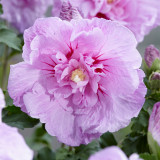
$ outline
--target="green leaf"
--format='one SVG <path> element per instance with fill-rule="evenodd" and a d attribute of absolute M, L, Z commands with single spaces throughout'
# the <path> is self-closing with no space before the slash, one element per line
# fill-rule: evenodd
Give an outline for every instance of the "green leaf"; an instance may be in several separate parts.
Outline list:
<path fill-rule="evenodd" d="M 152 98 L 158 102 L 159 100 L 160 102 L 160 91 L 152 91 L 152 94 L 150 95 L 151 97 Z"/>
<path fill-rule="evenodd" d="M 3 109 L 2 117 L 2 121 L 7 124 L 11 126 L 16 127 L 20 129 L 28 128 L 32 128 L 33 127 L 39 123 L 39 120 L 35 119 L 34 119 L 30 117 L 25 113 L 21 111 L 19 107 L 11 106 L 7 107 Z"/>
<path fill-rule="evenodd" d="M 125 155 L 129 156 L 134 153 L 140 153 L 138 154 L 142 153 L 149 152 L 149 147 L 147 143 L 147 136 L 145 133 L 144 135 L 140 133 L 133 132 L 128 135 L 126 137 L 122 143 L 122 150 L 127 154 Z"/>
<path fill-rule="evenodd" d="M 12 106 L 13 105 L 13 101 L 9 95 L 9 93 L 7 91 L 3 91 L 3 92 L 5 96 L 6 107 L 7 106 Z"/>
<path fill-rule="evenodd" d="M 97 141 L 93 141 L 87 145 L 80 145 L 79 147 L 75 147 L 75 153 L 78 154 L 85 154 L 83 153 L 90 155 L 94 153 L 100 149 L 99 144 Z"/>
<path fill-rule="evenodd" d="M 157 102 L 155 100 L 150 98 L 151 99 L 146 99 L 145 104 L 144 102 L 143 109 L 146 111 L 151 111 L 153 107 L 153 105 Z"/>
<path fill-rule="evenodd" d="M 151 80 L 150 83 L 151 89 L 154 90 L 160 90 L 160 80 Z"/>
<path fill-rule="evenodd" d="M 71 150 L 69 146 L 69 148 L 64 148 L 64 147 L 57 150 L 56 155 L 56 160 L 88 160 L 88 159 L 90 156 L 91 155 L 100 150 L 99 143 L 96 141 L 94 141 L 92 142 L 87 145 L 81 145 L 78 147 L 76 147 Z"/>
<path fill-rule="evenodd" d="M 35 160 L 56 160 L 55 154 L 50 148 L 44 147 L 46 148 L 43 148 L 39 151 L 37 155 L 34 159 Z"/>
<path fill-rule="evenodd" d="M 3 8 L 1 3 L 0 6 L 0 15 L 3 14 Z"/>
<path fill-rule="evenodd" d="M 68 159 L 73 160 L 74 156 L 74 154 L 75 150 L 71 149 L 73 150 L 69 150 L 69 147 L 63 147 L 59 148 L 56 152 L 56 160 L 64 160 Z"/>
<path fill-rule="evenodd" d="M 1 21 L 3 22 L 0 21 L 0 30 L 3 29 L 8 29 L 8 28 L 5 23 L 6 22 Z"/>
<path fill-rule="evenodd" d="M 152 132 L 148 132 L 147 136 L 148 140 L 148 142 L 150 149 L 155 156 L 156 156 L 157 160 L 159 160 L 160 158 L 160 147 L 158 143 L 153 137 L 151 133 Z"/>
<path fill-rule="evenodd" d="M 145 98 L 147 99 L 151 99 L 155 101 L 156 102 L 160 101 L 160 91 L 154 90 L 152 90 L 148 89 L 147 92 L 147 94 Z"/>
<path fill-rule="evenodd" d="M 145 77 L 143 81 L 144 81 L 144 83 L 149 90 L 150 88 L 150 86 L 149 81 L 147 77 Z"/>
<path fill-rule="evenodd" d="M 117 143 L 115 139 L 113 134 L 109 132 L 107 132 L 101 136 L 99 141 L 100 145 L 101 148 L 105 148 L 109 146 L 117 145 Z"/>
<path fill-rule="evenodd" d="M 149 152 L 149 147 L 147 141 L 148 124 L 149 118 L 149 113 L 143 109 L 140 112 L 140 113 L 137 118 L 133 118 L 132 120 L 132 124 L 133 123 L 131 128 L 132 132 L 126 136 L 126 137 L 122 143 L 122 148 L 123 150 L 126 154 L 128 156 L 134 153 L 142 153 Z"/>
<path fill-rule="evenodd" d="M 142 63 L 143 67 L 143 69 L 147 77 L 149 77 L 151 73 L 150 69 L 146 63 L 144 59 L 143 59 Z"/>
<path fill-rule="evenodd" d="M 143 59 L 143 69 L 147 77 L 149 77 L 152 73 L 153 72 L 158 71 L 156 70 L 160 70 L 160 58 L 159 60 L 158 58 L 154 60 L 151 67 L 148 67 L 145 61 Z"/>
<path fill-rule="evenodd" d="M 142 158 L 144 160 L 156 160 L 156 156 L 152 154 L 152 155 L 148 153 L 142 153 L 144 154 L 140 154 L 140 158 Z"/>
<path fill-rule="evenodd" d="M 80 145 L 79 147 L 75 147 L 75 155 L 73 159 L 74 160 L 88 160 L 88 159 L 90 156 L 91 155 L 100 150 L 100 147 L 98 142 L 96 141 L 94 141 L 92 142 L 87 145 Z"/>
<path fill-rule="evenodd" d="M 28 140 L 27 139 L 28 144 L 33 150 L 38 151 L 43 148 L 46 147 L 51 148 L 52 136 L 49 135 L 44 128 L 45 127 L 39 127 L 35 129 L 34 133 L 33 133 L 31 138 Z"/>
<path fill-rule="evenodd" d="M 22 54 L 22 50 L 19 51 L 14 49 L 12 50 L 11 51 L 9 55 L 8 54 L 8 59 L 10 59 L 14 56 L 18 54 Z M 25 45 L 24 44 L 24 42 L 23 35 L 21 34 L 17 36 L 19 37 L 17 38 L 20 38 L 21 42 L 21 46 Z"/>
<path fill-rule="evenodd" d="M 132 131 L 137 132 L 147 133 L 148 127 L 149 116 L 148 112 L 143 109 L 142 109 L 140 113 L 137 118 L 133 118 L 133 120 L 132 118 L 133 124 L 131 128 Z"/>
<path fill-rule="evenodd" d="M 0 43 L 4 43 L 5 44 L 11 48 L 12 48 L 16 50 L 21 51 L 22 45 L 21 47 L 21 42 L 20 38 L 17 37 L 17 36 L 12 30 L 3 28 L 1 29 L 0 30 Z"/>
<path fill-rule="evenodd" d="M 154 60 L 150 69 L 151 73 L 155 71 L 160 70 L 160 58 L 159 60 L 158 58 Z"/>

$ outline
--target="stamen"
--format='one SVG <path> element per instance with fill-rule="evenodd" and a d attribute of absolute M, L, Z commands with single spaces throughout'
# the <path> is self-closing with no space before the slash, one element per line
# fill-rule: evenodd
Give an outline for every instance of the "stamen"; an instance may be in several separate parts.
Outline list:
<path fill-rule="evenodd" d="M 81 69 L 77 69 L 73 71 L 71 76 L 71 80 L 77 83 L 84 80 L 85 78 L 85 76 L 82 70 Z"/>
<path fill-rule="evenodd" d="M 115 1 L 113 0 L 107 0 L 108 5 L 109 4 L 111 4 Z"/>

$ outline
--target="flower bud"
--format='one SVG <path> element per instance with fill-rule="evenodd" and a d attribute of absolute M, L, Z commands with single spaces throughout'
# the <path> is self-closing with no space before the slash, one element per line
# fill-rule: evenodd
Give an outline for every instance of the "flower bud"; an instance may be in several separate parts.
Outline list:
<path fill-rule="evenodd" d="M 150 85 L 151 89 L 159 90 L 160 88 L 160 71 L 155 71 L 157 72 L 154 72 L 150 75 L 149 80 Z"/>
<path fill-rule="evenodd" d="M 151 78 L 151 80 L 160 80 L 160 71 L 156 72 L 154 72 Z"/>
<path fill-rule="evenodd" d="M 160 51 L 153 45 L 151 45 L 146 48 L 144 58 L 146 63 L 148 67 L 151 67 L 154 60 L 156 59 L 160 59 Z"/>
<path fill-rule="evenodd" d="M 148 131 L 149 129 L 148 136 L 148 141 L 151 151 L 156 155 L 159 160 L 160 158 L 160 154 L 159 156 L 160 152 L 160 102 L 159 102 L 155 104 L 153 108 L 153 110 L 150 117 L 149 122 L 149 126 Z"/>
<path fill-rule="evenodd" d="M 79 12 L 76 7 L 74 7 L 69 3 L 71 2 L 65 1 L 62 3 L 62 6 L 60 14 L 60 18 L 63 20 L 71 21 L 69 20 L 73 19 L 81 19 L 82 18 Z"/>

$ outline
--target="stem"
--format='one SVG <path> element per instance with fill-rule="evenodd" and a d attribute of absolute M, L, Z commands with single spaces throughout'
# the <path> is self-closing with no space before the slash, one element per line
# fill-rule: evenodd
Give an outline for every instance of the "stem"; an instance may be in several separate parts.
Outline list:
<path fill-rule="evenodd" d="M 8 46 L 5 46 L 4 53 L 4 57 L 2 69 L 2 78 L 1 85 L 3 90 L 4 90 L 6 86 L 5 87 L 6 83 L 6 80 L 5 82 L 6 76 L 7 67 L 8 61 Z"/>
<path fill-rule="evenodd" d="M 61 147 L 64 148 L 65 146 L 64 142 L 63 144 L 62 142 Z"/>
<path fill-rule="evenodd" d="M 69 146 L 69 152 L 72 152 L 73 148 L 74 147 Z"/>

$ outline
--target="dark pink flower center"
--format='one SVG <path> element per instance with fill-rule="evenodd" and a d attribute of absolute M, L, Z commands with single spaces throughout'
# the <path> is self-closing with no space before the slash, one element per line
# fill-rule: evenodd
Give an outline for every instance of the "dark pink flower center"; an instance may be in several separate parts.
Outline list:
<path fill-rule="evenodd" d="M 104 14 L 99 12 L 100 13 L 97 13 L 96 17 L 99 18 L 103 18 L 107 20 L 109 20 L 111 19 Z"/>

